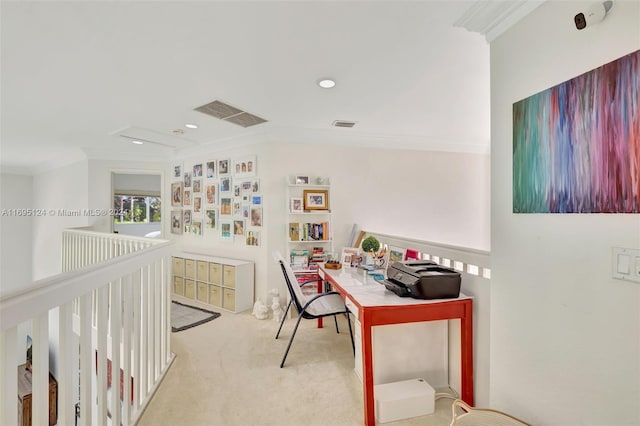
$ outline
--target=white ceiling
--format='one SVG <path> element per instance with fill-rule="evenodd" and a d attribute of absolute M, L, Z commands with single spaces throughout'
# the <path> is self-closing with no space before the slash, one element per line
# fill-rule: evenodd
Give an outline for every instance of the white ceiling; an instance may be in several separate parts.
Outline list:
<path fill-rule="evenodd" d="M 0 163 L 3 171 L 34 173 L 82 158 L 168 158 L 199 149 L 215 150 L 258 141 L 316 142 L 476 152 L 489 151 L 489 46 L 484 36 L 453 25 L 475 7 L 473 1 L 386 2 L 376 1 L 344 2 L 275 2 L 149 1 L 109 2 L 3 2 L 1 13 L 1 130 Z M 217 99 L 269 120 L 264 124 L 245 128 L 207 116 L 192 109 Z M 117 136 L 120 129 L 137 128 L 139 137 L 164 144 L 135 145 Z M 328 75 L 338 82 L 333 90 L 320 89 L 315 81 Z M 334 120 L 357 121 L 356 127 L 349 129 L 331 127 Z M 197 131 L 184 128 L 186 122 L 198 123 Z M 184 135 L 175 137 L 174 129 L 184 129 Z"/>

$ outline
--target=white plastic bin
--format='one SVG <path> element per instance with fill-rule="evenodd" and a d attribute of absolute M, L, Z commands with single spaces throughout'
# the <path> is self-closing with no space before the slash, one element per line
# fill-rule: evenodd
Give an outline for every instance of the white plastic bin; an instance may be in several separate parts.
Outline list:
<path fill-rule="evenodd" d="M 415 417 L 426 415 L 433 414 L 435 410 L 435 391 L 427 381 L 421 378 L 413 379 L 383 384 L 374 386 L 374 390 L 376 414 L 376 420 L 380 423 L 390 422 Z"/>

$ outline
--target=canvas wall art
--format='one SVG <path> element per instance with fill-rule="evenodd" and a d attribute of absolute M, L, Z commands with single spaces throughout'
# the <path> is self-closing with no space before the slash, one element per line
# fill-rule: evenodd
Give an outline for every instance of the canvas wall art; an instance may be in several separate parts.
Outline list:
<path fill-rule="evenodd" d="M 640 54 L 639 50 L 513 104 L 513 213 L 640 213 Z"/>

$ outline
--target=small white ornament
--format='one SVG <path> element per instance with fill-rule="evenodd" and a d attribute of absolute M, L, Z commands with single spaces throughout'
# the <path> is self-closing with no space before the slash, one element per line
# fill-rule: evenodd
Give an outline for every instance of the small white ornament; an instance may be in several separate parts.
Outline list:
<path fill-rule="evenodd" d="M 271 308 L 273 312 L 273 321 L 276 322 L 280 322 L 282 319 L 283 313 L 284 313 L 280 305 L 278 296 L 274 296 L 273 299 Z"/>
<path fill-rule="evenodd" d="M 257 319 L 262 320 L 267 319 L 268 317 L 268 307 L 258 299 L 254 304 L 252 315 L 256 317 Z"/>

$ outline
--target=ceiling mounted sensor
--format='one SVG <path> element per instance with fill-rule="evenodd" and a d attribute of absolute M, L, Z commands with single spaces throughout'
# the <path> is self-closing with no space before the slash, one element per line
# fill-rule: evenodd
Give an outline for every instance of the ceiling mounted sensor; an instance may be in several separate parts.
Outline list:
<path fill-rule="evenodd" d="M 340 120 L 336 120 L 333 122 L 333 126 L 336 127 L 351 128 L 355 126 L 356 122 L 350 121 Z"/>
<path fill-rule="evenodd" d="M 244 111 L 223 102 L 217 100 L 208 104 L 195 108 L 195 110 L 222 120 L 230 122 L 243 127 L 248 127 L 267 122 L 267 120 L 250 113 Z"/>

